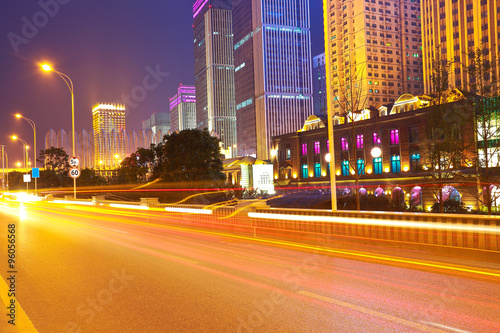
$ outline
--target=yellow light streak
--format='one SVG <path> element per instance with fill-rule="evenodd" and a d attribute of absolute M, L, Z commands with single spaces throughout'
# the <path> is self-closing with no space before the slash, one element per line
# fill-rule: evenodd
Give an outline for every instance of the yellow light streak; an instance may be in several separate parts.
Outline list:
<path fill-rule="evenodd" d="M 247 216 L 254 218 L 271 219 L 293 221 L 322 222 L 326 222 L 342 224 L 353 224 L 364 225 L 383 226 L 407 228 L 414 228 L 439 230 L 462 231 L 496 233 L 500 233 L 500 228 L 496 228 L 495 226 L 486 226 L 482 227 L 477 225 L 463 225 L 428 222 L 396 221 L 381 219 L 369 219 L 349 218 L 333 216 L 296 215 L 286 214 L 278 214 L 258 213 L 250 212 Z"/>

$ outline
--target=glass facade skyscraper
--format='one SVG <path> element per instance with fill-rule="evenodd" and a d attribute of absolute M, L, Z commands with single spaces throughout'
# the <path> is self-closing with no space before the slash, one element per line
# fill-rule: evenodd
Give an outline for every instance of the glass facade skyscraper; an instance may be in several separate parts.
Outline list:
<path fill-rule="evenodd" d="M 199 129 L 207 128 L 211 133 L 215 132 L 221 140 L 224 149 L 233 148 L 236 144 L 236 114 L 234 78 L 233 38 L 232 15 L 232 0 L 197 0 L 193 6 L 194 59 L 195 63 L 195 84 L 197 96 L 196 111 L 196 124 Z"/>
<path fill-rule="evenodd" d="M 235 72 L 236 90 L 236 110 L 238 130 L 238 148 L 240 154 L 255 155 L 261 159 L 270 159 L 271 137 L 296 131 L 300 129 L 307 118 L 313 114 L 312 62 L 311 49 L 309 0 L 240 0 L 234 2 L 233 15 Z"/>
<path fill-rule="evenodd" d="M 318 55 L 313 58 L 313 84 L 314 110 L 314 114 L 318 116 L 323 116 L 327 114 L 327 99 L 326 78 L 325 53 L 321 53 L 323 54 Z"/>

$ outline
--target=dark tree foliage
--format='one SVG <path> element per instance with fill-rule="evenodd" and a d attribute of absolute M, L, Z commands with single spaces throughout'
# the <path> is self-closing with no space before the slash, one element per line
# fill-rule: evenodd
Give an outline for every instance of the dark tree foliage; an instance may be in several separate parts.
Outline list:
<path fill-rule="evenodd" d="M 222 173 L 223 167 L 220 150 L 220 140 L 210 135 L 207 129 L 203 131 L 197 129 L 185 130 L 165 136 L 164 141 L 162 161 L 165 163 L 161 177 L 166 181 L 215 181 L 225 179 L 225 175 Z"/>
<path fill-rule="evenodd" d="M 61 148 L 51 147 L 40 151 L 40 155 L 37 159 L 38 162 L 44 165 L 47 170 L 69 170 L 69 155 Z"/>
<path fill-rule="evenodd" d="M 95 186 L 106 185 L 107 182 L 105 178 L 99 175 L 94 171 L 96 170 L 86 168 L 86 169 L 81 170 L 81 174 L 77 181 L 79 186 Z"/>
<path fill-rule="evenodd" d="M 148 171 L 148 167 L 146 163 L 144 163 L 144 158 L 141 162 L 140 152 L 145 153 L 149 153 L 150 151 L 146 149 L 141 148 L 135 153 L 133 153 L 122 161 L 120 167 L 117 171 L 117 175 L 113 178 L 113 183 L 122 184 L 133 184 L 146 181 L 146 176 Z"/>
<path fill-rule="evenodd" d="M 37 161 L 45 166 L 45 170 L 41 170 L 40 177 L 38 181 L 38 188 L 49 188 L 69 186 L 71 183 L 71 179 L 69 176 L 70 165 L 69 167 L 69 155 L 61 148 L 51 147 L 41 151 Z"/>

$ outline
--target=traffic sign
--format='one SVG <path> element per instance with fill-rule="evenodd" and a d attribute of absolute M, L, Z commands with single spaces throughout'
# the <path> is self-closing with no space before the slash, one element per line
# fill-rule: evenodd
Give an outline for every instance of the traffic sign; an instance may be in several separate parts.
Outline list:
<path fill-rule="evenodd" d="M 80 177 L 81 173 L 80 170 L 75 168 L 76 169 L 71 169 L 69 172 L 69 174 L 71 178 L 75 178 L 75 179 L 79 177 Z"/>
<path fill-rule="evenodd" d="M 23 180 L 26 184 L 27 183 L 31 182 L 31 175 L 29 174 L 24 174 L 23 176 Z"/>
<path fill-rule="evenodd" d="M 76 157 L 72 157 L 69 162 L 70 166 L 74 168 L 78 167 L 80 163 L 79 159 Z"/>
<path fill-rule="evenodd" d="M 32 168 L 32 178 L 40 178 L 40 169 L 38 168 Z"/>

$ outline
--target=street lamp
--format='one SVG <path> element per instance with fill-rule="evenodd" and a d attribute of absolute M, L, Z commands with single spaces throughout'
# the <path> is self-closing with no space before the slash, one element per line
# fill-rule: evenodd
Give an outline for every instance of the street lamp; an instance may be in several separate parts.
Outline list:
<path fill-rule="evenodd" d="M 23 154 L 24 164 L 24 168 L 27 168 L 27 152 L 29 148 L 26 141 L 20 138 L 15 135 L 14 135 L 10 137 L 13 139 L 11 140 L 18 140 L 22 142 L 23 144 Z"/>
<path fill-rule="evenodd" d="M 16 114 L 15 117 L 19 119 L 23 119 L 27 121 L 32 128 L 34 133 L 34 168 L 37 168 L 36 159 L 37 150 L 36 143 L 36 126 L 33 120 L 30 119 L 25 117 L 20 114 Z M 37 178 L 35 178 L 35 195 L 37 195 Z"/>
<path fill-rule="evenodd" d="M 44 71 L 51 72 L 53 72 L 59 75 L 63 80 L 66 84 L 69 89 L 71 94 L 72 114 L 72 151 L 73 157 L 76 157 L 75 146 L 75 132 L 74 109 L 74 88 L 73 83 L 69 76 L 65 74 L 53 69 L 49 64 L 42 64 L 41 67 Z M 74 199 L 76 199 L 76 178 L 73 178 L 74 186 Z"/>

